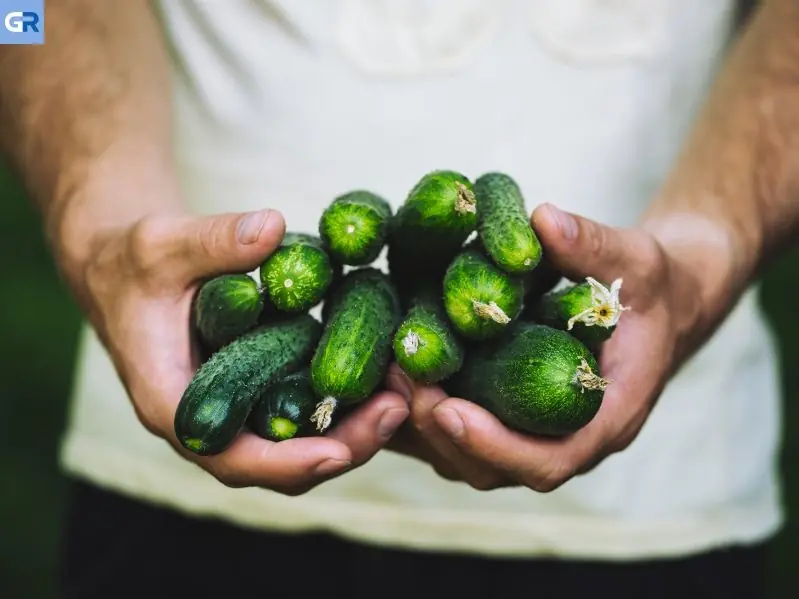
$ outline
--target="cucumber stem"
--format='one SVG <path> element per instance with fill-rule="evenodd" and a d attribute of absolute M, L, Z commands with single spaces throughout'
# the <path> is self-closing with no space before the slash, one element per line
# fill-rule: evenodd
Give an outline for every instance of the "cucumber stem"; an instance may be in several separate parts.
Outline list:
<path fill-rule="evenodd" d="M 600 376 L 594 373 L 585 359 L 583 357 L 580 364 L 577 368 L 574 379 L 575 383 L 580 385 L 582 393 L 586 390 L 594 390 L 603 391 L 607 388 L 611 381 Z"/>
<path fill-rule="evenodd" d="M 472 300 L 473 308 L 476 314 L 482 318 L 488 318 L 499 324 L 507 324 L 511 322 L 511 320 L 503 310 L 493 301 L 487 304 L 476 300 Z"/>
<path fill-rule="evenodd" d="M 404 351 L 407 356 L 411 356 L 416 354 L 418 350 L 420 339 L 419 335 L 412 331 L 409 331 L 407 335 L 403 338 L 402 343 Z"/>
<path fill-rule="evenodd" d="M 317 404 L 316 409 L 310 419 L 312 423 L 316 424 L 317 431 L 323 432 L 330 426 L 333 414 L 337 406 L 337 400 L 333 397 L 328 397 Z"/>
<path fill-rule="evenodd" d="M 458 197 L 455 206 L 455 211 L 460 215 L 471 213 L 476 213 L 476 198 L 475 193 L 461 183 L 457 183 L 458 191 Z"/>

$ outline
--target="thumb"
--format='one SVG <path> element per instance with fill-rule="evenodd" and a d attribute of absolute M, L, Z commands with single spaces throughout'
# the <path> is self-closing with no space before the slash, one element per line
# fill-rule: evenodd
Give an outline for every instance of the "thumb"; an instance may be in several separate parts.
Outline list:
<path fill-rule="evenodd" d="M 535 209 L 531 218 L 531 223 L 542 244 L 549 261 L 568 278 L 576 281 L 589 276 L 602 280 L 609 281 L 619 277 L 630 257 L 630 248 L 623 231 L 574 214 L 563 211 L 551 204 L 545 203 Z"/>
<path fill-rule="evenodd" d="M 179 223 L 176 237 L 180 246 L 177 256 L 180 263 L 179 268 L 186 279 L 193 280 L 210 277 L 232 272 L 248 272 L 260 265 L 279 245 L 285 233 L 285 220 L 278 211 L 267 209 L 259 211 L 244 213 L 230 213 L 188 218 Z"/>

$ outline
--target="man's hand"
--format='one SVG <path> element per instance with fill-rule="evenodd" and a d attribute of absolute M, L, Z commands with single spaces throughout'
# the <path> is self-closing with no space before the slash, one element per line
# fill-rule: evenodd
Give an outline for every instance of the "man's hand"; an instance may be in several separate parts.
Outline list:
<path fill-rule="evenodd" d="M 118 228 L 92 243 L 91 257 L 77 272 L 73 268 L 70 282 L 90 320 L 107 348 L 129 393 L 140 421 L 150 432 L 168 441 L 175 449 L 229 486 L 260 486 L 293 495 L 303 493 L 322 482 L 368 461 L 386 442 L 408 414 L 407 404 L 399 394 L 388 392 L 376 396 L 338 424 L 326 437 L 304 438 L 272 443 L 245 431 L 223 454 L 203 458 L 184 450 L 176 440 L 173 425 L 175 409 L 199 362 L 189 327 L 192 299 L 201 281 L 226 272 L 250 272 L 277 248 L 285 231 L 284 219 L 276 210 L 248 214 L 227 214 L 203 217 L 164 213 L 148 216 L 127 227 Z"/>
<path fill-rule="evenodd" d="M 411 398 L 411 418 L 391 446 L 429 462 L 440 475 L 482 490 L 521 485 L 542 492 L 552 491 L 574 476 L 589 470 L 611 454 L 624 449 L 635 439 L 668 379 L 706 338 L 729 309 L 731 300 L 732 247 L 721 227 L 694 217 L 668 221 L 653 221 L 638 229 L 614 229 L 545 205 L 536 209 L 531 220 L 549 258 L 569 279 L 579 281 L 589 276 L 608 282 L 623 277 L 622 304 L 631 308 L 624 312 L 611 339 L 603 345 L 599 362 L 602 376 L 611 380 L 598 414 L 586 427 L 562 439 L 539 438 L 511 431 L 489 412 L 464 398 L 450 398 L 439 388 L 414 385 L 396 368 L 389 377 L 390 386 Z"/>

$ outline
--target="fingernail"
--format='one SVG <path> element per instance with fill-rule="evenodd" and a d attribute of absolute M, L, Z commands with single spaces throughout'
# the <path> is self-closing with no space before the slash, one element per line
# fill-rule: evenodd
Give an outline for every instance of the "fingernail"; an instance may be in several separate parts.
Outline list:
<path fill-rule="evenodd" d="M 394 408 L 387 411 L 380 420 L 378 427 L 378 433 L 382 440 L 388 440 L 405 420 L 408 415 L 408 411 L 406 409 Z"/>
<path fill-rule="evenodd" d="M 552 205 L 548 203 L 547 208 L 553 218 L 557 224 L 563 237 L 568 240 L 574 240 L 577 236 L 577 222 L 572 216 Z"/>
<path fill-rule="evenodd" d="M 315 471 L 315 475 L 320 476 L 328 476 L 343 471 L 351 465 L 351 461 L 339 460 L 330 458 L 318 465 Z"/>
<path fill-rule="evenodd" d="M 451 408 L 435 408 L 434 411 L 436 421 L 443 430 L 451 437 L 455 439 L 460 439 L 464 433 L 464 423 L 458 412 Z"/>
<path fill-rule="evenodd" d="M 238 227 L 238 236 L 239 242 L 246 245 L 256 242 L 261 232 L 270 216 L 271 210 L 268 209 L 253 213 L 245 217 L 240 223 Z"/>

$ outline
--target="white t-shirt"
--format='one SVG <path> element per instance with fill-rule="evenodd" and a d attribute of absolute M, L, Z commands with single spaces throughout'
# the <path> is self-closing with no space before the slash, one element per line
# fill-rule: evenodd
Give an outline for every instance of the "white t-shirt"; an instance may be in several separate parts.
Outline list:
<path fill-rule="evenodd" d="M 473 177 L 498 168 L 518 180 L 531 209 L 544 200 L 613 225 L 632 225 L 660 186 L 721 60 L 733 20 L 733 2 L 726 0 L 430 0 L 224 0 L 162 1 L 164 23 L 174 49 L 179 173 L 188 203 L 198 213 L 251 210 L 268 206 L 282 210 L 290 230 L 316 232 L 319 214 L 335 195 L 356 188 L 369 188 L 398 205 L 421 174 L 437 168 L 453 168 Z M 637 440 L 627 450 L 548 495 L 520 488 L 483 492 L 439 478 L 426 464 L 384 450 L 368 464 L 295 499 L 257 488 L 231 490 L 179 456 L 140 426 L 106 353 L 90 329 L 84 330 L 70 419 L 61 454 L 66 471 L 113 489 L 197 515 L 212 515 L 240 525 L 281 531 L 328 530 L 354 539 L 398 547 L 517 556 L 550 555 L 618 559 L 690 553 L 733 542 L 750 542 L 771 535 L 782 523 L 777 461 L 781 407 L 774 346 L 752 289 L 713 338 L 669 385 Z"/>

